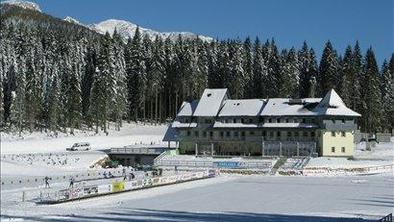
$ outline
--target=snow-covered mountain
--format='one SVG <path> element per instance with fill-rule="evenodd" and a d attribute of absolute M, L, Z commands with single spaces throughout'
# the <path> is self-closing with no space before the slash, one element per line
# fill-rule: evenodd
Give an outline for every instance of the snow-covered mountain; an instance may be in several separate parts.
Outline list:
<path fill-rule="evenodd" d="M 66 17 L 62 20 L 75 24 L 84 26 L 86 26 L 77 20 L 69 16 Z"/>
<path fill-rule="evenodd" d="M 40 12 L 42 12 L 38 4 L 32 2 L 20 0 L 9 0 L 5 1 L 2 1 L 1 4 L 7 4 L 14 5 L 27 9 L 34 10 Z"/>
<path fill-rule="evenodd" d="M 129 37 L 133 37 L 137 28 L 137 25 L 128 21 L 114 19 L 110 19 L 104 21 L 97 24 L 90 25 L 91 28 L 103 34 L 108 32 L 112 35 L 115 29 L 123 38 L 128 39 Z M 164 39 L 169 38 L 172 40 L 174 40 L 180 35 L 185 38 L 196 38 L 197 36 L 201 39 L 205 41 L 212 41 L 214 38 L 199 35 L 189 32 L 161 32 L 153 30 L 147 28 L 139 27 L 141 34 L 143 35 L 147 34 L 149 36 L 153 39 L 158 36 Z"/>
<path fill-rule="evenodd" d="M 137 28 L 137 25 L 131 22 L 122 20 L 112 19 L 106 20 L 96 24 L 87 25 L 80 22 L 76 19 L 68 16 L 63 20 L 77 25 L 86 27 L 90 29 L 99 33 L 104 34 L 108 32 L 112 35 L 115 29 L 116 29 L 125 40 L 126 42 L 129 37 L 133 37 Z M 147 34 L 152 40 L 158 36 L 164 39 L 169 38 L 172 40 L 176 40 L 180 34 L 184 39 L 190 39 L 198 37 L 204 41 L 213 41 L 214 39 L 210 37 L 198 35 L 194 33 L 188 32 L 161 32 L 146 28 L 140 26 L 140 31 L 143 36 Z M 42 12 L 39 6 L 35 3 L 27 1 L 19 0 L 7 0 L 0 3 L 3 4 L 9 4 L 18 6 L 23 8 L 37 11 Z"/>

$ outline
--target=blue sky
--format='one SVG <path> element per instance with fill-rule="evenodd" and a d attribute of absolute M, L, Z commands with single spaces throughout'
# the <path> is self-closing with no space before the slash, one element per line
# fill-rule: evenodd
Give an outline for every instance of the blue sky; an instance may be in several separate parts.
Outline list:
<path fill-rule="evenodd" d="M 379 63 L 381 64 L 384 58 L 389 58 L 394 51 L 394 0 L 197 0 L 193 1 L 181 0 L 142 0 L 138 1 L 130 0 L 31 0 L 39 4 L 45 13 L 62 18 L 69 15 L 84 23 L 96 23 L 106 19 L 113 18 L 127 20 L 144 27 L 162 31 L 188 31 L 221 39 L 232 38 L 244 38 L 249 35 L 253 40 L 257 35 L 261 39 L 274 38 L 280 48 L 288 48 L 292 46 L 300 48 L 305 39 L 315 50 L 319 57 L 326 41 L 331 40 L 335 48 L 342 54 L 348 44 L 354 44 L 358 39 L 364 52 L 371 45 L 374 49 Z"/>

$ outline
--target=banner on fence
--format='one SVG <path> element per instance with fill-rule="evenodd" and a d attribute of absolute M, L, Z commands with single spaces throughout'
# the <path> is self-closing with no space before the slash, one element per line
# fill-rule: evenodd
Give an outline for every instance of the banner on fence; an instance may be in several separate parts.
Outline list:
<path fill-rule="evenodd" d="M 221 168 L 238 168 L 240 167 L 240 163 L 239 162 L 229 161 L 223 161 L 219 162 L 215 162 L 213 163 L 214 167 Z"/>
<path fill-rule="evenodd" d="M 112 183 L 112 192 L 119 192 L 124 190 L 125 188 L 125 182 L 121 181 L 122 182 L 115 181 L 113 182 Z"/>
<path fill-rule="evenodd" d="M 69 198 L 72 199 L 79 198 L 84 196 L 84 192 L 83 187 L 77 187 L 75 188 L 71 188 L 70 191 Z"/>
<path fill-rule="evenodd" d="M 94 185 L 95 186 L 90 186 L 84 187 L 84 194 L 87 195 L 93 195 L 98 194 L 98 186 Z"/>
<path fill-rule="evenodd" d="M 112 191 L 112 186 L 111 184 L 107 184 L 105 185 L 99 185 L 98 188 L 98 192 L 99 194 L 108 193 Z"/>

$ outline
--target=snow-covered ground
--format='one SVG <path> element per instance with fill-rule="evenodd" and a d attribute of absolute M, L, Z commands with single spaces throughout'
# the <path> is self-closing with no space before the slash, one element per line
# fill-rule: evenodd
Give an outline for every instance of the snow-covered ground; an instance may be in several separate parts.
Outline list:
<path fill-rule="evenodd" d="M 313 177 L 299 176 L 261 176 L 221 175 L 215 178 L 118 194 L 56 205 L 38 205 L 31 199 L 38 194 L 44 184 L 19 184 L 3 186 L 1 190 L 1 221 L 287 221 L 373 221 L 392 212 L 394 208 L 394 175 L 392 171 L 376 174 L 378 175 L 330 177 L 319 175 Z M 104 134 L 96 135 L 91 132 L 76 131 L 74 136 L 59 134 L 57 138 L 48 136 L 41 133 L 25 134 L 23 140 L 15 135 L 1 133 L 1 181 L 25 179 L 36 176 L 60 177 L 101 170 L 89 168 L 95 162 L 107 155 L 101 150 L 116 146 L 120 147 L 131 144 L 164 145 L 161 141 L 167 126 L 126 124 L 120 132 L 111 130 L 108 136 Z M 377 166 L 393 164 L 394 154 L 393 143 L 381 143 L 370 151 L 365 151 L 362 144 L 357 146 L 356 154 L 354 160 L 343 158 L 314 158 L 309 161 L 306 168 L 348 168 Z M 92 151 L 68 152 L 64 150 L 75 142 L 91 142 Z M 51 181 L 52 186 L 59 189 L 67 186 L 68 180 Z M 23 190 L 28 202 L 21 202 Z"/>
<path fill-rule="evenodd" d="M 119 147 L 132 144 L 161 144 L 165 145 L 162 141 L 163 136 L 167 128 L 167 125 L 159 125 L 125 124 L 120 131 L 116 131 L 112 128 L 110 128 L 108 136 L 101 132 L 101 133 L 97 135 L 91 131 L 80 131 L 76 130 L 73 135 L 59 133 L 57 137 L 38 132 L 31 133 L 24 133 L 22 139 L 16 134 L 7 134 L 2 132 L 0 133 L 1 139 L 1 154 L 10 154 L 33 153 L 64 152 L 66 148 L 70 147 L 77 142 L 89 142 L 93 150 L 98 150 L 107 149 L 111 147 Z"/>
<path fill-rule="evenodd" d="M 393 211 L 394 198 L 393 175 L 368 176 L 364 177 L 340 177 L 336 178 L 316 177 L 278 177 L 222 175 L 216 178 L 143 190 L 55 205 L 37 205 L 31 202 L 17 202 L 21 197 L 21 193 L 3 193 L 1 197 L 11 200 L 13 204 L 1 207 L 2 221 L 24 220 L 29 221 L 161 221 L 288 221 L 294 222 L 313 221 L 319 222 L 326 221 L 373 221 Z"/>
<path fill-rule="evenodd" d="M 346 158 L 332 157 L 326 157 L 312 158 L 309 162 L 306 168 L 328 168 L 332 169 L 347 168 L 373 167 L 377 166 L 390 165 L 394 165 L 394 142 L 380 143 L 378 144 L 369 151 L 365 150 L 365 142 L 357 144 L 354 157 L 350 159 Z"/>

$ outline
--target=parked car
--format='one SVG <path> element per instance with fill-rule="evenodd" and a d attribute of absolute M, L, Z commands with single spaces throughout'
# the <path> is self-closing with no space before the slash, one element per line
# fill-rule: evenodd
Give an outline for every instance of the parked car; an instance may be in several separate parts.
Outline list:
<path fill-rule="evenodd" d="M 91 149 L 90 144 L 91 143 L 85 142 L 81 142 L 79 143 L 74 143 L 72 146 L 72 147 L 65 149 L 68 151 L 86 151 Z"/>

